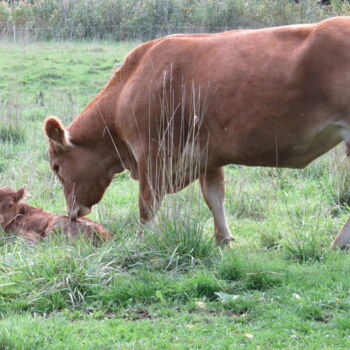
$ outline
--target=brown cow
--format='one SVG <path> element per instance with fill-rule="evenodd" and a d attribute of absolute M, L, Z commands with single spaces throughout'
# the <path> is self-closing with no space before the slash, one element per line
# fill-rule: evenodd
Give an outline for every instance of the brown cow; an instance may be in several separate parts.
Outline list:
<path fill-rule="evenodd" d="M 127 169 L 140 184 L 139 204 L 141 223 L 146 224 L 152 219 L 165 193 L 176 192 L 199 177 L 204 197 L 213 214 L 217 241 L 227 243 L 232 239 L 224 213 L 224 166 L 231 163 L 255 166 L 302 168 L 343 140 L 350 146 L 350 17 L 337 17 L 314 24 L 297 25 L 246 31 L 233 31 L 220 34 L 169 36 L 144 43 L 130 53 L 105 87 L 66 129 L 56 117 L 48 117 L 45 123 L 45 131 L 49 138 L 51 167 L 62 183 L 70 215 L 74 217 L 83 216 L 90 212 L 92 206 L 100 201 L 115 174 Z M 188 164 L 182 164 L 184 157 Z"/>
<path fill-rule="evenodd" d="M 23 202 L 26 195 L 26 185 L 16 192 L 8 187 L 4 188 L 0 188 L 0 222 L 1 226 L 6 233 L 13 233 L 25 238 L 33 243 L 55 231 L 62 232 L 69 237 L 76 237 L 82 234 L 96 244 L 100 243 L 108 238 L 111 238 L 111 233 L 107 232 L 103 226 L 91 220 L 84 218 L 76 220 L 71 220 L 68 216 L 57 215 L 29 205 Z"/>

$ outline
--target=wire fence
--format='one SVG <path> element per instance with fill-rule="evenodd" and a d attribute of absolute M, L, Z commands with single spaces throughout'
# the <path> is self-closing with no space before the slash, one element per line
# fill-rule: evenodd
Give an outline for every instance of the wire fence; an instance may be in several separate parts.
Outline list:
<path fill-rule="evenodd" d="M 21 1 L 16 8 L 0 1 L 0 39 L 16 42 L 22 40 L 80 40 L 103 39 L 120 41 L 125 40 L 147 40 L 175 33 L 191 33 L 218 32 L 233 29 L 266 27 L 298 23 L 305 23 L 316 22 L 331 16 L 350 14 L 350 4 L 348 0 L 332 0 L 332 6 L 321 6 L 319 0 L 219 0 L 215 1 L 203 0 L 142 0 L 74 0 L 58 0 L 54 2 L 47 0 L 32 3 Z"/>
<path fill-rule="evenodd" d="M 4 40 L 16 42 L 23 40 L 53 40 L 57 41 L 64 40 L 86 40 L 90 39 L 94 40 L 99 39 L 123 41 L 126 40 L 148 40 L 168 35 L 179 33 L 205 33 L 220 32 L 240 28 L 244 26 L 205 26 L 183 25 L 178 26 L 174 25 L 155 25 L 151 26 L 147 25 L 128 26 L 122 25 L 96 26 L 85 26 L 82 28 L 71 26 L 61 27 L 63 26 L 49 27 L 26 26 L 26 27 L 13 25 L 0 31 L 0 37 Z"/>

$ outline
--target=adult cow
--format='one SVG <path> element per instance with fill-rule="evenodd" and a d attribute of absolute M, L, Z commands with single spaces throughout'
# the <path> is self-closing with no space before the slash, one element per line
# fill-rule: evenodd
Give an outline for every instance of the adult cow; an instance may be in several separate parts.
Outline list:
<path fill-rule="evenodd" d="M 172 35 L 142 44 L 128 55 L 123 64 L 100 93 L 66 129 L 56 117 L 49 117 L 44 124 L 50 145 L 50 164 L 63 186 L 70 216 L 80 217 L 89 213 L 93 205 L 100 201 L 114 174 L 127 169 L 140 184 L 139 204 L 141 224 L 146 224 L 151 220 L 165 193 L 176 192 L 198 177 L 204 197 L 214 216 L 216 240 L 222 244 L 233 240 L 224 215 L 224 165 L 233 163 L 254 166 L 302 168 L 343 140 L 350 144 L 350 17 L 337 17 L 316 24 L 300 25 L 203 35 Z M 187 158 L 185 167 L 181 162 Z"/>

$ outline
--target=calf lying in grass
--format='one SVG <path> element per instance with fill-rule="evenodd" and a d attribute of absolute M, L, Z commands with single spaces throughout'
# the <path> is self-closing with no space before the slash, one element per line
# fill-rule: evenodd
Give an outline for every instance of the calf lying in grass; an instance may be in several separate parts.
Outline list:
<path fill-rule="evenodd" d="M 0 222 L 1 226 L 6 233 L 12 233 L 27 239 L 32 242 L 36 242 L 54 232 L 61 232 L 71 239 L 82 235 L 86 237 L 96 245 L 107 239 L 111 238 L 111 233 L 107 231 L 103 226 L 93 221 L 86 218 L 81 218 L 77 220 L 71 220 L 68 216 L 64 216 L 50 213 L 41 209 L 29 205 L 23 202 L 26 196 L 26 185 L 16 192 L 8 187 L 0 188 Z"/>

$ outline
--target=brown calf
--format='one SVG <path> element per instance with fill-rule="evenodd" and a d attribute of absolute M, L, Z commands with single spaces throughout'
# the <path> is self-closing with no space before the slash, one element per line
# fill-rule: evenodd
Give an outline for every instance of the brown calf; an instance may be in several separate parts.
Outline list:
<path fill-rule="evenodd" d="M 1 226 L 6 233 L 11 233 L 16 234 L 32 242 L 36 242 L 40 239 L 46 237 L 53 232 L 62 232 L 68 237 L 76 237 L 82 235 L 92 240 L 93 243 L 98 244 L 107 239 L 111 238 L 111 233 L 107 231 L 103 226 L 91 220 L 84 218 L 77 220 L 72 220 L 68 216 L 64 216 L 50 213 L 41 209 L 29 205 L 23 202 L 26 196 L 26 185 L 16 192 L 8 187 L 0 188 L 0 222 Z"/>

